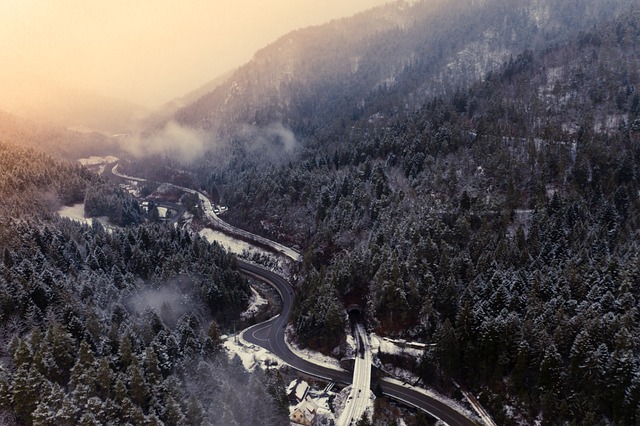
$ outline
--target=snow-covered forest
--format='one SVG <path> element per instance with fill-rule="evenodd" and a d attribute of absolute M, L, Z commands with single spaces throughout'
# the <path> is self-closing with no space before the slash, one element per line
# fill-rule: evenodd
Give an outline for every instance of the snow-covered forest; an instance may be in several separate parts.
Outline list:
<path fill-rule="evenodd" d="M 198 139 L 198 155 L 176 157 L 159 149 L 144 157 L 127 156 L 112 137 L 54 129 L 0 113 L 0 423 L 12 425 L 109 424 L 288 424 L 289 409 L 281 367 L 246 371 L 239 358 L 227 356 L 222 337 L 240 323 L 254 293 L 234 256 L 200 236 L 222 231 L 206 220 L 225 205 L 224 220 L 245 231 L 243 243 L 252 244 L 249 231 L 300 251 L 301 262 L 263 261 L 286 273 L 294 302 L 288 324 L 278 325 L 308 359 L 313 350 L 339 361 L 353 361 L 349 332 L 355 315 L 376 338 L 398 341 L 403 350 L 373 353 L 375 378 L 400 370 L 412 383 L 461 400 L 461 389 L 475 395 L 499 425 L 605 424 L 634 425 L 640 421 L 640 8 L 632 0 L 470 0 L 397 2 L 349 18 L 293 32 L 271 44 L 197 100 L 181 107 L 167 122 Z M 135 196 L 116 184 L 118 176 L 97 173 L 67 160 L 95 154 L 119 156 L 118 170 L 141 183 Z M 359 424 L 403 424 L 435 424 L 428 416 L 407 414 L 378 391 L 372 419 L 363 418 Z M 61 207 L 83 202 L 86 216 L 106 218 L 113 227 L 77 223 L 54 214 Z M 139 141 L 165 140 L 166 123 L 154 123 Z M 155 202 L 177 214 L 189 220 L 162 220 Z M 163 193 L 143 209 L 140 197 Z M 259 247 L 277 257 L 271 245 Z"/>
<path fill-rule="evenodd" d="M 99 179 L 82 168 L 31 151 L 4 144 L 0 148 L 2 207 L 0 211 L 0 239 L 3 251 L 0 270 L 0 424 L 52 425 L 107 424 L 114 421 L 133 424 L 281 424 L 287 413 L 282 397 L 284 386 L 277 372 L 247 374 L 239 359 L 230 360 L 221 347 L 221 329 L 229 328 L 248 305 L 251 292 L 247 282 L 236 269 L 234 258 L 189 231 L 149 224 L 107 232 L 97 221 L 90 227 L 48 213 L 53 198 L 72 202 Z"/>

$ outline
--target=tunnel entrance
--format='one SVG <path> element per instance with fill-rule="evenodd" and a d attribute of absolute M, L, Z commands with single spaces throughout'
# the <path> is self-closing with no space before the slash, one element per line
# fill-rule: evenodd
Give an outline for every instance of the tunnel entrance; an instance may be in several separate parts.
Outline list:
<path fill-rule="evenodd" d="M 363 309 L 358 305 L 350 305 L 347 309 L 348 314 L 350 319 L 352 323 L 357 322 L 361 322 L 364 320 L 364 316 Z"/>
<path fill-rule="evenodd" d="M 364 324 L 364 313 L 362 307 L 358 305 L 350 305 L 347 309 L 351 330 L 352 335 L 356 334 L 355 333 L 355 328 L 356 324 Z"/>

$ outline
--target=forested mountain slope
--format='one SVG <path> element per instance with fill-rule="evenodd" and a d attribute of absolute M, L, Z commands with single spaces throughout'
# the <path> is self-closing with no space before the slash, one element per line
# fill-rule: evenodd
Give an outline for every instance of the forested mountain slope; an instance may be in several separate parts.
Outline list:
<path fill-rule="evenodd" d="M 75 160 L 93 155 L 117 155 L 120 145 L 113 139 L 96 132 L 86 133 L 68 130 L 63 128 L 39 123 L 4 112 L 0 110 L 0 142 L 10 142 L 17 145 L 31 147 L 55 156 L 69 160 Z"/>
<path fill-rule="evenodd" d="M 301 344 L 330 351 L 344 339 L 344 308 L 355 303 L 366 308 L 367 324 L 380 333 L 418 339 L 436 345 L 426 351 L 417 369 L 425 383 L 449 386 L 451 378 L 488 396 L 485 401 L 499 424 L 532 423 L 538 417 L 547 425 L 570 419 L 578 424 L 634 424 L 640 417 L 640 272 L 638 268 L 640 216 L 638 167 L 640 163 L 640 42 L 640 15 L 636 6 L 618 18 L 595 25 L 563 43 L 555 43 L 543 49 L 522 51 L 479 81 L 432 100 L 415 113 L 386 124 L 352 129 L 338 144 L 319 135 L 304 141 L 298 160 L 269 166 L 248 156 L 235 158 L 225 169 L 210 172 L 207 186 L 217 188 L 224 203 L 231 206 L 229 220 L 284 241 L 297 241 L 307 248 L 298 285 L 298 301 L 293 324 Z"/>
<path fill-rule="evenodd" d="M 143 225 L 131 229 L 106 231 L 97 221 L 91 228 L 50 214 L 51 201 L 79 202 L 89 187 L 106 184 L 82 167 L 56 161 L 46 155 L 7 144 L 0 144 L 0 194 L 3 200 L 0 210 L 0 396 L 0 423 L 4 425 L 149 424 L 283 424 L 287 418 L 283 381 L 275 372 L 248 374 L 237 358 L 230 362 L 221 350 L 220 334 L 248 305 L 251 288 L 235 267 L 234 258 L 190 232 L 167 227 Z"/>
<path fill-rule="evenodd" d="M 224 84 L 177 112 L 176 118 L 181 123 L 219 133 L 224 136 L 235 135 L 246 125 L 262 127 L 280 121 L 299 136 L 335 131 L 338 135 L 348 129 L 351 122 L 377 120 L 413 112 L 432 96 L 450 93 L 460 85 L 464 86 L 525 49 L 538 49 L 567 39 L 602 19 L 612 17 L 631 1 L 623 0 L 590 1 L 582 0 L 571 2 L 552 0 L 525 1 L 521 0 L 437 0 L 439 1 L 396 2 L 344 19 L 290 33 L 257 53 L 252 61 L 239 69 Z"/>
<path fill-rule="evenodd" d="M 2 216 L 20 217 L 24 215 L 35 216 L 50 213 L 62 205 L 81 202 L 84 198 L 86 188 L 98 180 L 97 176 L 93 175 L 79 165 L 57 161 L 48 155 L 33 149 L 19 147 L 8 143 L 0 142 L 0 195 L 2 199 L 2 207 L 0 211 Z"/>

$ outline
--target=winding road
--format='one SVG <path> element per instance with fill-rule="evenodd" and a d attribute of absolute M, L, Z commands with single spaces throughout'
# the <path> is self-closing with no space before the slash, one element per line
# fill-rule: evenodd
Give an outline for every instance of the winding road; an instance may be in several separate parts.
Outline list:
<path fill-rule="evenodd" d="M 270 351 L 292 367 L 304 373 L 320 378 L 345 384 L 350 384 L 352 379 L 351 373 L 341 369 L 322 366 L 301 358 L 291 350 L 285 341 L 285 330 L 290 312 L 295 298 L 292 287 L 282 276 L 258 266 L 238 259 L 238 266 L 241 273 L 259 279 L 275 288 L 282 297 L 282 313 L 267 321 L 253 326 L 241 332 L 242 338 L 248 342 L 262 347 Z"/>
<path fill-rule="evenodd" d="M 281 314 L 265 322 L 253 326 L 241 332 L 244 340 L 266 349 L 294 368 L 306 374 L 329 381 L 350 385 L 354 378 L 351 373 L 341 369 L 316 364 L 300 357 L 291 350 L 285 340 L 285 330 L 295 297 L 294 290 L 288 281 L 279 275 L 256 265 L 238 259 L 238 267 L 241 273 L 259 279 L 275 288 L 282 297 L 282 310 Z M 418 388 L 386 378 L 376 380 L 384 394 L 391 398 L 417 408 L 421 409 L 451 426 L 477 426 L 478 424 L 459 411 L 440 401 L 426 394 Z M 295 261 L 300 260 L 300 253 L 283 245 L 234 227 L 221 220 L 214 212 L 210 200 L 203 194 L 192 189 L 175 186 L 181 189 L 198 195 L 207 216 L 226 231 L 239 234 L 270 247 Z M 118 173 L 118 164 L 114 163 L 110 169 L 112 174 L 121 178 L 143 182 L 146 180 Z M 364 334 L 364 330 L 360 330 L 360 333 Z"/>
<path fill-rule="evenodd" d="M 214 211 L 214 207 L 208 197 L 201 192 L 193 189 L 173 184 L 169 184 L 174 187 L 188 193 L 194 194 L 199 198 L 206 217 L 219 228 L 233 236 L 240 236 L 265 246 L 269 247 L 276 252 L 290 258 L 295 261 L 301 261 L 301 256 L 299 252 L 291 248 L 284 245 L 236 227 L 229 224 L 221 219 Z M 119 161 L 109 164 L 106 171 L 112 175 L 122 179 L 138 182 L 147 182 L 147 179 L 130 176 L 118 171 Z"/>
<path fill-rule="evenodd" d="M 275 273 L 255 265 L 239 260 L 238 265 L 240 272 L 258 279 L 274 287 L 281 294 L 283 301 L 281 314 L 268 321 L 253 326 L 241 332 L 243 339 L 250 343 L 260 346 L 268 350 L 292 367 L 302 372 L 319 378 L 344 384 L 351 384 L 354 376 L 346 371 L 315 364 L 300 357 L 291 351 L 285 341 L 285 329 L 294 299 L 293 289 L 287 280 Z M 459 411 L 436 399 L 427 395 L 418 388 L 384 378 L 377 381 L 385 395 L 391 398 L 417 408 L 421 409 L 451 426 L 477 426 L 478 424 Z"/>

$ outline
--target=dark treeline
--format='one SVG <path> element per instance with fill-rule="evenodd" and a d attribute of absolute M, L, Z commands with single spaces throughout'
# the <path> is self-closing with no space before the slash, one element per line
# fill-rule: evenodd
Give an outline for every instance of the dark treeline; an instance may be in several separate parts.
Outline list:
<path fill-rule="evenodd" d="M 84 205 L 85 216 L 90 217 L 95 217 L 106 216 L 110 223 L 120 226 L 125 226 L 136 225 L 142 223 L 144 219 L 144 213 L 135 199 L 123 190 L 110 184 L 91 185 L 85 192 Z"/>

